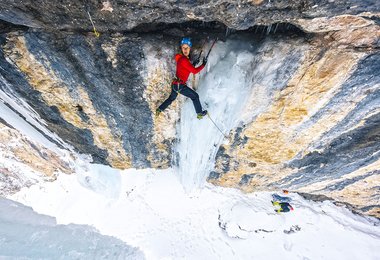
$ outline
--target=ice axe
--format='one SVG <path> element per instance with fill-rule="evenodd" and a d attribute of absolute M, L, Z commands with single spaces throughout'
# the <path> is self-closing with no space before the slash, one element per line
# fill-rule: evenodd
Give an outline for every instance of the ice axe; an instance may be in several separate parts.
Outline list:
<path fill-rule="evenodd" d="M 203 49 L 205 45 L 206 41 L 204 41 L 202 45 L 201 50 L 199 54 L 197 59 L 195 60 L 199 61 L 197 63 L 200 61 L 201 56 L 203 52 Z"/>
<path fill-rule="evenodd" d="M 219 38 L 215 38 L 215 39 L 212 44 L 209 51 L 208 52 L 205 58 L 206 58 L 207 61 L 209 55 L 215 44 L 218 39 Z"/>

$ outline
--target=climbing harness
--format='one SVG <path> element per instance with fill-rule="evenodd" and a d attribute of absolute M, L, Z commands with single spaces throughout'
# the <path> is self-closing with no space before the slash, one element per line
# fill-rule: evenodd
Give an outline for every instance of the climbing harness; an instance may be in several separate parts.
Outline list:
<path fill-rule="evenodd" d="M 172 84 L 172 89 L 178 94 L 180 94 L 181 89 L 180 86 L 180 78 L 179 80 L 176 76 L 173 80 L 173 82 L 174 82 L 176 83 Z M 177 91 L 174 86 L 174 85 L 177 85 Z"/>
<path fill-rule="evenodd" d="M 228 136 L 224 134 L 220 128 L 218 126 L 211 117 L 208 111 L 207 115 L 210 120 L 219 131 L 225 138 L 228 138 Z"/>
<path fill-rule="evenodd" d="M 90 14 L 88 10 L 87 13 L 90 19 L 91 23 L 92 24 L 95 36 L 97 37 L 101 36 L 100 35 L 99 31 L 98 33 L 95 27 L 94 23 Z"/>
<path fill-rule="evenodd" d="M 180 94 L 180 89 L 181 91 L 180 87 L 180 83 L 178 81 L 177 86 L 177 90 L 174 89 L 176 88 L 173 88 L 176 93 L 177 91 L 177 94 Z"/>

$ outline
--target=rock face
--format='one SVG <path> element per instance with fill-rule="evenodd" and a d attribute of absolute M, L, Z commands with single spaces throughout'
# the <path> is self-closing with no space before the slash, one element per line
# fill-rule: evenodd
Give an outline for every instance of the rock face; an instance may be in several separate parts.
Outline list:
<path fill-rule="evenodd" d="M 380 180 L 379 170 L 380 154 L 379 116 L 380 102 L 380 77 L 377 72 L 380 68 L 380 55 L 379 48 L 380 29 L 378 25 L 373 24 L 355 29 L 350 27 L 318 37 L 314 36 L 301 52 L 302 58 L 298 61 L 289 57 L 292 63 L 282 64 L 282 70 L 291 70 L 291 64 L 298 62 L 297 68 L 291 75 L 286 84 L 282 85 L 275 81 L 271 82 L 271 88 L 278 87 L 271 94 L 269 105 L 250 121 L 246 122 L 231 133 L 230 144 L 221 146 L 217 154 L 215 170 L 208 176 L 211 182 L 219 185 L 232 186 L 248 191 L 284 188 L 292 190 L 324 195 L 353 204 L 369 214 L 379 215 L 379 195 L 378 184 Z M 274 64 L 276 53 L 286 53 L 285 42 L 283 51 L 272 43 L 271 53 L 266 54 Z M 254 85 L 269 84 L 256 79 Z M 281 70 L 276 74 L 281 76 Z"/>
<path fill-rule="evenodd" d="M 378 209 L 379 202 L 377 186 L 379 182 L 379 137 L 380 79 L 375 71 L 380 69 L 380 53 L 377 51 L 369 53 L 350 49 L 326 49 L 324 44 L 306 50 L 297 69 L 283 88 L 274 90 L 269 106 L 251 121 L 246 123 L 231 133 L 230 144 L 221 146 L 217 154 L 215 170 L 208 179 L 215 184 L 238 187 L 247 191 L 281 188 L 312 193 L 324 194 L 360 206 L 367 210 Z M 290 67 L 284 63 L 285 69 Z M 276 82 L 271 82 L 278 86 Z"/>
<path fill-rule="evenodd" d="M 9 0 L 3 0 L 0 4 L 0 19 L 15 24 L 36 28 L 82 31 L 92 31 L 92 26 L 86 11 L 90 12 L 99 32 L 114 31 L 122 31 L 152 26 L 152 24 L 170 24 L 194 21 L 202 21 L 207 22 L 218 21 L 233 29 L 244 30 L 259 24 L 268 25 L 278 22 L 286 22 L 293 23 L 300 19 L 308 19 L 322 17 L 329 17 L 346 14 L 351 15 L 362 14 L 366 12 L 380 12 L 380 3 L 376 0 L 357 1 L 353 0 L 320 1 L 312 0 L 293 0 L 283 1 L 257 0 L 235 1 L 224 0 L 218 1 L 163 1 L 147 0 L 139 1 L 83 0 L 74 2 L 69 0 L 61 1 L 59 5 L 49 0 L 40 0 L 36 1 L 28 0 L 21 1 Z"/>
<path fill-rule="evenodd" d="M 169 75 L 169 63 L 174 52 L 167 47 L 167 53 L 159 53 L 160 49 L 149 50 L 151 57 L 146 61 L 144 48 L 149 48 L 153 42 L 161 40 L 151 36 L 144 41 L 137 35 L 122 36 L 118 34 L 100 40 L 77 35 L 15 32 L 7 34 L 4 39 L 3 54 L 11 63 L 3 59 L 2 64 L 7 71 L 5 79 L 14 83 L 16 75 L 23 79 L 23 84 L 17 84 L 17 92 L 33 104 L 34 109 L 38 111 L 49 124 L 49 128 L 75 147 L 82 153 L 91 154 L 96 162 L 107 164 L 120 168 L 139 167 L 168 167 L 170 163 L 169 148 L 175 134 L 164 126 L 154 129 L 154 120 L 152 112 L 168 91 Z M 175 118 L 165 123 L 173 129 Z M 163 88 L 165 91 L 155 91 Z M 146 62 L 150 62 L 148 68 Z M 157 94 L 162 95 L 155 98 Z"/>
<path fill-rule="evenodd" d="M 37 142 L 35 142 L 26 137 L 19 132 L 8 125 L 4 122 L 0 122 L 0 156 L 2 160 L 0 164 L 0 196 L 3 196 L 14 193 L 24 187 L 28 187 L 40 181 L 54 181 L 59 173 L 71 174 L 73 170 L 65 161 L 61 159 L 59 155 L 51 151 Z"/>
<path fill-rule="evenodd" d="M 154 110 L 168 96 L 175 67 L 172 57 L 176 53 L 179 37 L 192 34 L 196 47 L 201 44 L 201 39 L 212 34 L 224 37 L 231 31 L 225 29 L 245 30 L 243 41 L 255 37 L 257 66 L 252 71 L 251 95 L 241 124 L 230 132 L 228 143 L 217 148 L 215 166 L 208 179 L 212 183 L 248 191 L 284 188 L 295 191 L 324 195 L 353 205 L 367 214 L 379 216 L 380 122 L 380 1 L 240 1 L 231 3 L 227 1 L 197 3 L 193 1 L 90 1 L 79 2 L 65 1 L 59 5 L 46 1 L 17 1 L 5 0 L 0 3 L 0 90 L 6 94 L 12 85 L 14 94 L 23 99 L 46 121 L 48 128 L 81 153 L 91 155 L 96 162 L 119 168 L 139 167 L 166 168 L 172 166 L 173 146 L 177 137 L 176 128 L 183 99 L 179 99 L 159 118 L 154 117 Z M 4 144 L 19 134 L 3 121 L 1 138 Z M 95 37 L 87 10 L 94 21 L 101 37 Z M 62 162 L 57 162 L 62 172 L 73 172 Z M 2 176 L 10 176 L 13 172 L 3 165 Z M 27 159 L 15 149 L 11 152 L 23 161 Z M 31 145 L 24 141 L 25 152 L 32 153 Z M 52 170 L 46 170 L 45 176 L 52 176 Z M 237 39 L 243 32 L 234 32 Z M 6 144 L 1 146 L 2 151 L 8 149 Z"/>

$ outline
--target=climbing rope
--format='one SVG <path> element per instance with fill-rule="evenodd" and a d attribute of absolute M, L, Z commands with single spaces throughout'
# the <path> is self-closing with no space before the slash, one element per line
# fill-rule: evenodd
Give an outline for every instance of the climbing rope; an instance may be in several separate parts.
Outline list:
<path fill-rule="evenodd" d="M 224 131 L 222 131 L 211 117 L 208 111 L 207 115 L 210 120 L 219 131 L 225 138 L 227 138 L 229 137 L 222 132 Z"/>
<path fill-rule="evenodd" d="M 88 10 L 87 13 L 90 19 L 91 23 L 92 24 L 95 36 L 98 37 L 100 36 L 100 33 L 98 32 L 97 31 L 91 16 Z"/>
<path fill-rule="evenodd" d="M 228 136 L 224 134 L 222 130 L 220 128 L 211 117 L 209 113 L 207 113 L 207 115 L 210 120 L 219 131 L 225 138 L 228 138 Z M 210 54 L 210 53 L 218 39 L 217 37 L 213 42 L 205 58 L 207 59 L 205 60 L 207 60 Z"/>

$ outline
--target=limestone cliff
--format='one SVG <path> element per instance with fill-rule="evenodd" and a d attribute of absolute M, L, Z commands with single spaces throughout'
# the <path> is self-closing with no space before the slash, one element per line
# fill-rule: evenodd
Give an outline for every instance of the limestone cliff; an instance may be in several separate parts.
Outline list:
<path fill-rule="evenodd" d="M 24 33 L 16 32 L 7 34 L 4 39 L 3 54 L 8 61 L 3 60 L 3 66 L 9 68 L 5 79 L 12 81 L 17 74 L 24 79 L 23 84 L 17 85 L 17 91 L 33 103 L 33 107 L 48 121 L 49 128 L 75 147 L 82 153 L 91 154 L 96 162 L 108 164 L 118 168 L 141 167 L 166 167 L 170 165 L 169 145 L 175 134 L 166 128 L 174 128 L 174 120 L 165 121 L 168 127 L 161 126 L 154 129 L 154 119 L 151 112 L 160 100 L 159 95 L 164 96 L 165 92 L 158 91 L 156 95 L 152 90 L 165 89 L 168 93 L 169 71 L 168 67 L 174 50 L 162 55 L 156 48 L 157 55 L 151 54 L 150 58 L 158 56 L 159 62 L 152 62 L 148 67 L 145 63 L 144 48 L 149 48 L 149 39 L 145 42 L 136 35 L 122 36 L 118 34 L 99 39 L 77 35 L 60 35 L 41 33 Z"/>
<path fill-rule="evenodd" d="M 21 1 L 5 0 L 0 3 L 0 91 L 8 94 L 10 85 L 16 97 L 26 101 L 43 119 L 49 129 L 81 153 L 91 155 L 94 161 L 120 168 L 139 167 L 167 168 L 176 163 L 173 158 L 182 99 L 177 100 L 162 117 L 154 117 L 154 109 L 168 96 L 175 67 L 172 57 L 176 52 L 179 38 L 185 35 L 192 35 L 197 51 L 203 38 L 218 36 L 224 42 L 232 31 L 234 39 L 255 45 L 253 69 L 246 72 L 253 76 L 249 86 L 251 92 L 241 118 L 241 124 L 230 132 L 227 142 L 216 149 L 215 168 L 210 174 L 208 180 L 215 184 L 251 191 L 284 188 L 295 191 L 324 195 L 353 205 L 367 214 L 379 216 L 380 122 L 380 3 L 375 1 L 220 1 L 199 3 L 192 1 L 64 1 L 59 5 L 49 1 Z M 8 145 L 16 140 L 23 140 L 20 133 L 8 126 L 2 116 L 1 151 L 12 151 L 6 156 L 14 156 L 42 174 L 53 177 L 55 169 L 69 174 L 73 170 L 53 154 L 38 157 L 35 151 L 44 151 L 28 141 L 20 141 L 17 147 Z M 3 163 L 0 176 L 4 180 L 18 174 Z M 95 37 L 87 10 L 94 21 L 101 37 Z M 48 160 L 55 160 L 55 168 L 48 165 Z M 2 99 L 12 110 L 12 105 Z M 29 159 L 25 154 L 34 154 Z"/>
<path fill-rule="evenodd" d="M 246 122 L 231 133 L 230 145 L 222 145 L 217 154 L 215 171 L 211 173 L 209 180 L 217 185 L 234 186 L 247 191 L 284 188 L 292 190 L 325 195 L 340 201 L 351 203 L 370 214 L 379 215 L 379 193 L 378 186 L 380 179 L 379 171 L 380 141 L 379 129 L 380 89 L 380 54 L 379 50 L 380 28 L 376 23 L 365 23 L 357 28 L 357 18 L 337 17 L 326 23 L 310 23 L 311 29 L 319 28 L 318 32 L 323 32 L 324 27 L 334 27 L 339 19 L 339 27 L 335 31 L 324 34 L 316 34 L 302 51 L 302 56 L 296 69 L 284 85 L 272 92 L 268 106 L 250 121 Z M 285 52 L 272 44 L 272 49 L 264 51 L 268 59 L 274 59 L 276 52 Z M 254 80 L 253 85 L 263 84 L 258 80 Z M 290 66 L 284 62 L 283 67 Z"/>
<path fill-rule="evenodd" d="M 380 70 L 380 52 L 371 50 L 361 50 L 329 47 L 328 43 L 316 44 L 304 50 L 299 65 L 286 84 L 272 92 L 268 106 L 251 121 L 246 122 L 231 133 L 230 144 L 221 146 L 217 154 L 215 171 L 211 173 L 209 181 L 221 185 L 239 187 L 247 191 L 281 188 L 328 195 L 342 201 L 350 202 L 369 210 L 378 208 L 379 158 L 380 143 L 379 128 L 380 76 L 375 72 Z M 259 90 L 261 82 L 257 80 L 253 82 Z M 273 47 L 272 52 L 284 51 Z M 269 53 L 267 58 L 271 59 L 276 56 Z M 283 64 L 284 68 L 290 65 Z M 253 99 L 253 104 L 258 101 Z"/>
<path fill-rule="evenodd" d="M 0 19 L 10 23 L 36 28 L 82 31 L 91 31 L 92 27 L 87 12 L 92 16 L 100 32 L 117 31 L 122 31 L 134 29 L 143 30 L 160 27 L 162 25 L 197 21 L 210 22 L 218 21 L 233 29 L 244 30 L 259 24 L 268 25 L 278 22 L 285 22 L 294 23 L 300 19 L 305 19 L 313 26 L 317 27 L 320 25 L 310 19 L 317 18 L 326 19 L 340 15 L 371 15 L 380 11 L 380 3 L 376 0 L 337 0 L 333 1 L 325 0 L 279 0 L 275 1 L 267 0 L 247 0 L 231 1 L 227 0 L 209 1 L 176 1 L 170 0 L 166 1 L 146 0 L 133 1 L 91 0 L 83 0 L 75 1 L 65 0 L 58 3 L 47 0 L 3 0 L 0 4 Z"/>

